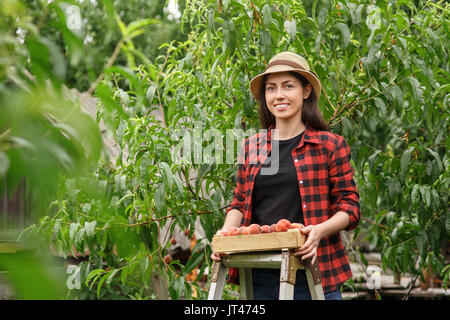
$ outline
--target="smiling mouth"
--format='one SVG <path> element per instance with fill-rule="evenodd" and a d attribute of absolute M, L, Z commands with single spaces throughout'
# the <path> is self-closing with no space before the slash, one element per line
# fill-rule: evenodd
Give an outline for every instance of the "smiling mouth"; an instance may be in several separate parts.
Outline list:
<path fill-rule="evenodd" d="M 275 108 L 280 111 L 286 109 L 288 106 L 288 104 L 278 104 L 280 105 L 275 105 Z"/>

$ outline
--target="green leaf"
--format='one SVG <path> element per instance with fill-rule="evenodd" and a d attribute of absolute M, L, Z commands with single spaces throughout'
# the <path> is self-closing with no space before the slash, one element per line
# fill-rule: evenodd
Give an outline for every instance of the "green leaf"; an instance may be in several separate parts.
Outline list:
<path fill-rule="evenodd" d="M 414 147 L 410 147 L 403 153 L 400 164 L 400 173 L 403 177 L 404 176 L 407 169 L 410 164 L 411 154 L 414 149 Z"/>
<path fill-rule="evenodd" d="M 109 271 L 106 277 L 106 275 L 104 276 L 108 279 L 106 279 L 106 284 L 109 288 L 111 282 L 112 282 L 113 279 L 117 272 L 118 272 L 122 269 L 115 269 L 110 271 Z"/>
<path fill-rule="evenodd" d="M 100 293 L 103 286 L 103 283 L 107 280 L 107 276 L 106 275 L 102 277 L 101 278 L 97 285 L 97 298 L 100 299 Z"/>
<path fill-rule="evenodd" d="M 159 165 L 162 169 L 162 173 L 163 181 L 167 191 L 171 191 L 170 190 L 173 184 L 173 178 L 172 171 L 169 165 L 165 162 L 161 162 Z"/>
<path fill-rule="evenodd" d="M 419 254 L 422 254 L 426 248 L 427 242 L 427 232 L 424 230 L 422 230 L 417 236 L 416 234 L 415 242 L 416 240 L 416 245 L 419 251 Z"/>
<path fill-rule="evenodd" d="M 386 221 L 387 225 L 392 226 L 396 221 L 396 216 L 397 216 L 396 212 L 392 211 L 390 211 L 386 216 Z"/>
<path fill-rule="evenodd" d="M 93 237 L 93 236 L 95 232 L 95 227 L 97 223 L 95 220 L 91 222 L 87 222 L 86 220 L 84 228 L 88 237 Z"/>
<path fill-rule="evenodd" d="M 374 168 L 375 160 L 377 156 L 381 151 L 382 150 L 376 150 L 368 159 L 370 170 L 373 172 L 375 172 L 375 166 Z"/>
<path fill-rule="evenodd" d="M 139 81 L 135 73 L 133 70 L 127 67 L 117 66 L 112 66 L 104 70 L 105 75 L 107 75 L 117 73 L 121 75 L 128 80 L 130 84 L 132 89 L 138 91 L 139 95 L 143 95 L 143 92 L 141 92 L 141 86 L 139 85 Z"/>
<path fill-rule="evenodd" d="M 381 98 L 377 97 L 374 98 L 374 99 L 376 107 L 378 108 L 380 116 L 381 117 L 383 118 L 386 117 L 386 106 L 384 102 Z"/>
<path fill-rule="evenodd" d="M 96 269 L 92 271 L 91 271 L 87 277 L 85 283 L 85 284 L 87 287 L 88 285 L 90 290 L 100 275 L 105 273 L 105 270 L 101 269 Z M 89 284 L 89 282 L 91 282 L 90 286 Z"/>
<path fill-rule="evenodd" d="M 129 38 L 133 38 L 140 34 L 144 33 L 144 27 L 145 27 L 152 24 L 156 24 L 160 23 L 160 21 L 156 19 L 143 19 L 141 20 L 133 21 L 127 25 L 124 31 L 124 36 Z"/>
<path fill-rule="evenodd" d="M 0 150 L 0 177 L 4 176 L 7 172 L 9 168 L 10 162 L 9 163 L 9 159 L 7 156 L 4 152 Z"/>
<path fill-rule="evenodd" d="M 409 80 L 412 87 L 414 98 L 417 102 L 421 102 L 422 100 L 422 89 L 419 82 L 416 78 L 412 77 L 410 77 Z"/>
<path fill-rule="evenodd" d="M 156 87 L 154 85 L 150 85 L 148 89 L 147 90 L 146 94 L 146 98 L 149 103 L 153 103 L 154 95 L 155 97 Z"/>
<path fill-rule="evenodd" d="M 447 213 L 446 216 L 445 225 L 446 231 L 449 237 L 450 235 L 450 214 Z"/>
<path fill-rule="evenodd" d="M 430 186 L 420 186 L 420 190 L 422 197 L 423 200 L 426 207 L 428 208 L 430 207 L 431 199 L 431 195 Z"/>
<path fill-rule="evenodd" d="M 363 252 L 359 252 L 359 255 L 362 262 L 366 267 L 368 266 L 368 262 Z"/>
<path fill-rule="evenodd" d="M 411 199 L 413 204 L 418 204 L 420 199 L 420 186 L 417 184 L 415 184 L 412 189 L 411 194 Z"/>
<path fill-rule="evenodd" d="M 184 189 L 183 184 L 181 180 L 177 175 L 173 175 L 173 179 L 177 188 L 178 192 L 180 196 L 184 196 Z"/>
<path fill-rule="evenodd" d="M 443 172 L 443 166 L 442 162 L 438 153 L 434 151 L 429 148 L 426 148 L 427 151 L 430 152 L 430 153 L 435 159 L 437 163 L 439 170 L 439 174 L 442 170 Z"/>
<path fill-rule="evenodd" d="M 204 252 L 201 250 L 199 250 L 195 252 L 189 259 L 183 270 L 184 274 L 188 274 L 189 273 L 204 260 Z"/>
<path fill-rule="evenodd" d="M 393 247 L 387 247 L 385 251 L 384 251 L 382 255 L 382 260 L 383 268 L 384 270 L 386 266 L 390 265 L 390 259 L 392 248 Z"/>

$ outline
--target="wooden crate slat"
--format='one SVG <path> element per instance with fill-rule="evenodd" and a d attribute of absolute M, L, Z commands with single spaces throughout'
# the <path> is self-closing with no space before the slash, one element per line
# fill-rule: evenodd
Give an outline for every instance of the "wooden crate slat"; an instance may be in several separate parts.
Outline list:
<path fill-rule="evenodd" d="M 292 249 L 300 247 L 306 241 L 306 236 L 297 229 L 289 229 L 288 232 L 277 232 L 260 234 L 229 236 L 215 235 L 212 241 L 212 247 L 214 252 L 228 254 L 244 252 L 265 251 L 288 249 Z"/>

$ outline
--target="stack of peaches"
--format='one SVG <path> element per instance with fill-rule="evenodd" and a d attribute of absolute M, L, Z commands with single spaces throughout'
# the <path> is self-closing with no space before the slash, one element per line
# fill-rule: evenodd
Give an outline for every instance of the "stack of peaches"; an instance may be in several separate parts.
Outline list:
<path fill-rule="evenodd" d="M 218 230 L 217 235 L 228 236 L 244 235 L 259 234 L 269 233 L 276 232 L 285 232 L 289 229 L 300 229 L 304 228 L 304 225 L 300 223 L 292 223 L 286 219 L 280 219 L 276 224 L 268 225 L 251 224 L 251 225 L 244 227 L 231 227 L 225 230 Z"/>

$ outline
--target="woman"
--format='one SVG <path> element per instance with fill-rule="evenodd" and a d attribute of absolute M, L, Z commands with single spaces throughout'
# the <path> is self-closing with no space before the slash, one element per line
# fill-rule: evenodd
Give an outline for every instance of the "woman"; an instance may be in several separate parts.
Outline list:
<path fill-rule="evenodd" d="M 341 299 L 340 286 L 352 276 L 348 261 L 339 234 L 340 230 L 351 230 L 357 226 L 360 216 L 359 197 L 353 177 L 354 171 L 350 164 L 350 150 L 345 140 L 340 136 L 330 132 L 319 110 L 317 102 L 321 92 L 320 80 L 310 70 L 305 58 L 291 52 L 283 52 L 274 56 L 269 62 L 265 71 L 252 79 L 250 83 L 251 93 L 260 104 L 260 118 L 263 128 L 267 129 L 266 133 L 259 133 L 245 140 L 240 156 L 237 183 L 234 193 L 234 198 L 228 210 L 222 231 L 234 226 L 247 226 L 253 223 L 270 225 L 283 218 L 293 222 L 300 222 L 306 226 L 300 231 L 307 235 L 307 239 L 303 246 L 296 250 L 295 254 L 314 263 L 317 258 L 322 277 L 322 284 L 326 299 Z M 278 299 L 279 281 L 279 269 L 252 269 L 254 299 Z M 310 299 L 307 283 L 304 270 L 298 270 L 293 299 Z M 229 281 L 236 282 L 237 270 L 233 269 L 230 273 Z M 210 257 L 216 261 L 220 261 L 220 256 L 214 253 Z"/>

